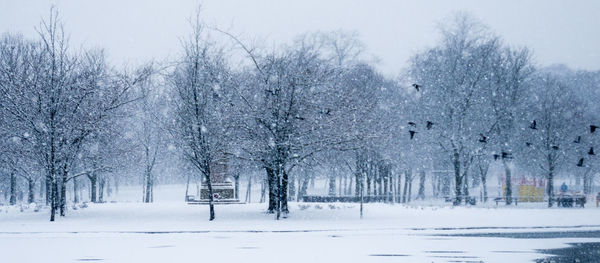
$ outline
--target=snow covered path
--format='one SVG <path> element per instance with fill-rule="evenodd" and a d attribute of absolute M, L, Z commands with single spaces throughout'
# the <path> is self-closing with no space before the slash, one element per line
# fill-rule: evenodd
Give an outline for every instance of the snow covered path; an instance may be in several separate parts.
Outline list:
<path fill-rule="evenodd" d="M 51 262 L 73 262 L 90 261 L 113 262 L 189 262 L 201 259 L 213 262 L 274 262 L 285 256 L 287 262 L 465 262 L 526 262 L 542 257 L 535 249 L 561 248 L 572 242 L 600 242 L 600 238 L 555 238 L 523 239 L 488 237 L 446 236 L 453 234 L 503 232 L 542 232 L 600 230 L 599 221 L 600 209 L 493 208 L 465 208 L 419 207 L 379 204 L 367 204 L 364 219 L 359 219 L 358 204 L 293 204 L 290 218 L 278 221 L 273 220 L 273 216 L 264 213 L 264 204 L 225 205 L 216 207 L 217 221 L 207 222 L 207 207 L 186 205 L 182 202 L 164 202 L 155 204 L 121 203 L 91 204 L 87 208 L 69 211 L 68 216 L 54 223 L 47 222 L 47 212 L 0 210 L 0 253 L 2 257 L 23 262 L 41 262 L 53 253 Z"/>

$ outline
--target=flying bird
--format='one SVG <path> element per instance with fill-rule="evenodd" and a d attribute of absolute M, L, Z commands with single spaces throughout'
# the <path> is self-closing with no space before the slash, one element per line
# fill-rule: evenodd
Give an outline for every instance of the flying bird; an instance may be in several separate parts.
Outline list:
<path fill-rule="evenodd" d="M 482 134 L 480 134 L 481 138 L 480 137 L 479 142 L 483 143 L 487 143 L 487 137 Z"/>
<path fill-rule="evenodd" d="M 577 165 L 578 167 L 582 167 L 583 166 L 584 158 L 582 158 L 578 161 Z"/>
<path fill-rule="evenodd" d="M 420 91 L 420 87 L 422 86 L 415 83 L 412 84 L 412 85 L 416 90 L 418 93 Z"/>
<path fill-rule="evenodd" d="M 506 152 L 502 152 L 502 159 L 509 159 L 511 158 L 511 154 Z"/>
<path fill-rule="evenodd" d="M 493 154 L 494 161 L 495 160 L 496 160 L 501 156 L 497 154 Z"/>
<path fill-rule="evenodd" d="M 530 124 L 529 128 L 534 129 L 534 130 L 538 128 L 537 127 L 536 120 L 532 120 L 534 121 Z"/>
<path fill-rule="evenodd" d="M 411 141 L 414 137 L 414 135 L 418 132 L 410 130 L 409 129 L 410 137 Z"/>
<path fill-rule="evenodd" d="M 525 143 L 527 147 L 530 147 L 532 144 L 533 143 L 527 142 Z"/>
<path fill-rule="evenodd" d="M 559 146 L 554 145 L 553 147 L 552 145 L 552 149 L 555 150 L 559 150 Z"/>
<path fill-rule="evenodd" d="M 577 138 L 572 142 L 576 143 L 580 143 L 581 141 L 581 136 L 577 136 Z"/>
<path fill-rule="evenodd" d="M 595 125 L 590 125 L 590 132 L 592 133 L 596 132 L 594 131 L 599 127 Z"/>
<path fill-rule="evenodd" d="M 590 155 L 595 155 L 593 148 L 594 147 L 591 147 L 588 153 Z"/>
<path fill-rule="evenodd" d="M 434 123 L 430 121 L 427 121 L 426 126 L 427 130 L 430 130 L 432 127 Z"/>
<path fill-rule="evenodd" d="M 416 125 L 416 123 L 414 122 L 408 122 L 409 125 L 415 127 Z"/>

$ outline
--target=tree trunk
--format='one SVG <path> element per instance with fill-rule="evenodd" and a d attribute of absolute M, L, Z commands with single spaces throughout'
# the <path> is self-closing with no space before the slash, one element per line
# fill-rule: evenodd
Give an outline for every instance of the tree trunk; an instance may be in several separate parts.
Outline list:
<path fill-rule="evenodd" d="M 420 172 L 419 183 L 419 187 L 418 194 L 416 199 L 419 199 L 424 200 L 425 198 L 425 184 L 426 174 L 424 170 L 421 170 Z"/>
<path fill-rule="evenodd" d="M 280 192 L 281 190 L 281 211 L 286 214 L 289 214 L 288 203 L 288 194 L 289 178 L 288 173 L 284 170 L 286 169 L 282 169 L 282 174 L 281 187 Z"/>
<path fill-rule="evenodd" d="M 282 182 L 281 167 L 278 167 L 276 172 L 275 173 L 274 191 L 275 195 L 275 205 L 276 219 L 279 220 L 281 215 L 281 211 L 282 205 L 281 201 L 282 197 Z"/>
<path fill-rule="evenodd" d="M 265 178 L 261 180 L 260 179 L 261 185 L 261 190 L 260 199 L 260 203 L 261 203 L 265 202 L 266 192 L 266 181 L 269 179 Z"/>
<path fill-rule="evenodd" d="M 413 181 L 412 171 L 411 174 L 409 178 L 410 179 L 408 183 L 408 193 L 407 202 L 410 202 L 411 201 L 412 193 L 412 179 Z"/>
<path fill-rule="evenodd" d="M 486 202 L 488 201 L 488 197 L 487 184 L 487 176 L 483 176 L 485 177 L 482 177 L 483 196 L 483 201 Z"/>
<path fill-rule="evenodd" d="M 397 203 L 401 203 L 402 182 L 401 177 L 402 174 L 400 173 L 398 173 L 396 177 L 396 201 Z"/>
<path fill-rule="evenodd" d="M 290 175 L 289 176 L 289 185 L 288 189 L 289 193 L 287 200 L 289 201 L 293 201 L 293 200 L 296 196 L 296 180 L 297 176 L 298 175 L 292 174 Z"/>
<path fill-rule="evenodd" d="M 79 189 L 78 180 L 77 178 L 73 178 L 73 202 L 75 203 L 79 203 Z"/>
<path fill-rule="evenodd" d="M 553 171 L 554 169 L 552 165 L 551 165 L 549 170 L 548 177 L 548 185 L 547 189 L 548 199 L 548 207 L 552 207 L 554 202 L 554 198 L 553 179 Z"/>
<path fill-rule="evenodd" d="M 34 191 L 35 193 L 35 183 L 33 179 L 31 178 L 27 178 L 28 188 L 28 203 L 30 204 L 35 202 Z"/>
<path fill-rule="evenodd" d="M 99 180 L 98 187 L 98 201 L 99 203 L 103 203 L 104 201 L 104 191 L 106 180 L 103 175 Z"/>
<path fill-rule="evenodd" d="M 211 161 L 209 160 L 204 160 L 203 164 L 205 180 L 208 192 L 209 202 L 209 221 L 213 221 L 215 219 L 214 202 L 214 194 L 212 186 L 211 174 L 210 165 Z"/>
<path fill-rule="evenodd" d="M 251 201 L 251 192 L 252 180 L 251 180 L 252 178 L 249 174 L 248 177 L 248 182 L 246 196 L 245 202 L 250 203 Z"/>
<path fill-rule="evenodd" d="M 190 180 L 190 176 L 191 175 L 187 174 L 186 187 L 185 195 L 185 199 L 184 199 L 186 202 L 190 200 L 188 197 L 189 195 L 189 190 Z"/>
<path fill-rule="evenodd" d="M 505 170 L 506 180 L 506 189 L 505 193 L 506 205 L 508 205 L 512 204 L 512 188 L 511 171 L 505 158 L 503 158 L 502 161 Z"/>
<path fill-rule="evenodd" d="M 360 183 L 360 170 L 357 170 L 356 174 L 355 175 L 355 196 L 358 197 L 360 196 L 361 186 L 359 185 Z"/>
<path fill-rule="evenodd" d="M 346 195 L 348 195 L 348 176 L 346 175 L 344 175 L 342 180 L 341 181 L 342 188 L 340 189 L 341 191 L 341 196 Z"/>
<path fill-rule="evenodd" d="M 470 196 L 469 191 L 469 183 L 468 170 L 469 170 L 467 165 L 466 164 L 463 168 L 462 182 L 463 188 L 463 193 L 465 204 L 468 205 L 469 203 Z"/>
<path fill-rule="evenodd" d="M 51 190 L 52 192 L 51 176 L 47 175 L 45 179 L 45 195 L 46 205 L 51 205 L 51 197 L 52 195 Z"/>
<path fill-rule="evenodd" d="M 480 174 L 482 186 L 483 196 L 483 202 L 487 202 L 488 201 L 487 182 L 487 174 L 489 167 L 489 165 L 482 166 L 481 162 L 479 165 L 480 169 Z"/>
<path fill-rule="evenodd" d="M 267 212 L 270 213 L 274 213 L 277 207 L 277 196 L 276 189 L 275 189 L 278 185 L 277 179 L 273 169 L 270 167 L 265 167 L 266 173 L 267 173 L 268 191 L 268 198 L 269 196 L 268 204 L 268 208 Z"/>
<path fill-rule="evenodd" d="M 406 203 L 407 202 L 408 186 L 408 182 L 410 181 L 409 176 L 410 178 L 409 170 L 406 170 L 405 173 L 404 187 L 403 192 L 402 199 L 402 203 Z"/>
<path fill-rule="evenodd" d="M 457 151 L 454 154 L 453 166 L 454 164 L 455 182 L 455 199 L 453 203 L 455 205 L 460 205 L 462 201 L 461 185 L 462 177 L 461 179 L 460 166 L 460 157 Z"/>
<path fill-rule="evenodd" d="M 395 178 L 390 169 L 388 176 L 389 176 L 389 190 L 392 204 L 396 202 L 396 189 L 395 184 L 396 186 L 395 179 Z"/>
<path fill-rule="evenodd" d="M 149 203 L 152 202 L 152 198 L 153 182 L 152 174 L 148 167 L 147 169 L 146 167 L 145 178 L 145 183 L 146 181 L 145 188 L 145 196 L 144 201 L 145 203 Z"/>
<path fill-rule="evenodd" d="M 68 176 L 67 164 L 65 163 L 62 168 L 60 184 L 61 188 L 60 189 L 60 216 L 64 217 L 65 216 L 66 208 L 66 187 Z"/>
<path fill-rule="evenodd" d="M 338 188 L 338 194 L 339 196 L 343 196 L 343 191 L 344 183 L 343 181 L 345 177 L 340 173 L 339 177 Z"/>
<path fill-rule="evenodd" d="M 366 193 L 367 197 L 370 197 L 371 195 L 371 178 L 368 174 L 366 177 Z"/>
<path fill-rule="evenodd" d="M 206 178 L 207 186 L 209 193 L 209 221 L 213 221 L 215 218 L 214 203 L 214 199 L 212 185 L 211 180 L 209 175 L 207 175 Z"/>
<path fill-rule="evenodd" d="M 92 203 L 96 203 L 97 201 L 97 175 L 93 173 L 92 175 L 88 176 L 88 177 L 90 181 L 90 200 Z"/>
<path fill-rule="evenodd" d="M 235 199 L 239 199 L 239 173 L 235 173 L 233 176 L 234 180 L 234 187 L 235 185 L 234 192 L 234 197 Z"/>
<path fill-rule="evenodd" d="M 362 220 L 363 216 L 363 212 L 364 194 L 364 179 L 363 179 L 365 175 L 363 173 L 362 176 L 358 177 L 357 178 L 356 185 L 358 186 L 357 188 L 359 192 L 360 200 L 360 217 Z"/>
<path fill-rule="evenodd" d="M 10 198 L 9 203 L 10 205 L 14 205 L 16 204 L 17 196 L 17 179 L 15 174 L 13 173 L 15 172 L 11 172 L 10 175 Z"/>
<path fill-rule="evenodd" d="M 385 193 L 383 183 L 383 173 L 382 175 L 381 170 L 377 169 L 381 164 L 377 164 L 379 165 L 375 167 L 374 172 L 376 175 L 377 180 L 376 180 L 378 188 L 377 193 L 379 196 L 383 196 Z"/>
<path fill-rule="evenodd" d="M 54 221 L 55 220 L 55 216 L 58 204 L 58 184 L 55 176 L 52 176 L 51 183 L 51 217 L 50 221 Z"/>
<path fill-rule="evenodd" d="M 388 181 L 388 177 L 384 177 L 382 178 L 383 182 L 383 193 L 385 200 L 385 202 L 390 202 L 389 197 L 388 187 L 389 183 Z"/>
<path fill-rule="evenodd" d="M 591 168 L 588 167 L 585 171 L 583 175 L 583 191 L 585 195 L 591 194 L 592 189 L 592 177 Z"/>
<path fill-rule="evenodd" d="M 432 191 L 433 198 L 436 199 L 439 197 L 439 190 L 437 186 L 439 182 L 439 174 L 434 172 L 432 175 L 431 183 Z"/>

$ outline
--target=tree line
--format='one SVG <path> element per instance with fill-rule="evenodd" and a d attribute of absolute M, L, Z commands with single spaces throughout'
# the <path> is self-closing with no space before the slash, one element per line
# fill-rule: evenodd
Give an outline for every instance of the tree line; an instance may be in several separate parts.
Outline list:
<path fill-rule="evenodd" d="M 418 198 L 424 198 L 427 180 L 435 197 L 450 197 L 456 206 L 470 201 L 475 194 L 469 192 L 476 186 L 482 189 L 483 201 L 488 201 L 487 176 L 490 165 L 497 161 L 504 170 L 506 204 L 510 204 L 515 196 L 511 178 L 516 172 L 547 180 L 548 205 L 553 206 L 553 180 L 558 174 L 582 179 L 584 193 L 591 193 L 598 162 L 593 150 L 600 140 L 597 132 L 600 92 L 600 73 L 557 67 L 540 68 L 534 64 L 531 49 L 508 45 L 481 22 L 466 14 L 454 15 L 440 30 L 440 38 L 436 45 L 414 54 L 405 69 L 395 77 L 383 76 L 368 58 L 357 33 L 342 31 L 302 34 L 290 43 L 269 49 L 250 45 L 236 35 L 206 26 L 197 13 L 191 23 L 191 35 L 182 39 L 179 56 L 174 61 L 148 63 L 133 69 L 117 69 L 109 64 L 103 49 L 72 50 L 55 9 L 50 16 L 37 27 L 38 37 L 29 39 L 17 34 L 4 34 L 0 39 L 0 186 L 7 195 L 10 204 L 16 204 L 18 185 L 27 189 L 29 202 L 35 202 L 36 191 L 50 208 L 50 220 L 54 222 L 56 213 L 63 217 L 67 208 L 67 193 L 72 193 L 74 203 L 79 202 L 79 188 L 89 186 L 91 202 L 102 202 L 105 189 L 118 188 L 119 181 L 137 181 L 143 184 L 142 202 L 152 202 L 157 172 L 182 174 L 182 180 L 198 179 L 205 182 L 211 192 L 211 162 L 226 158 L 235 164 L 236 183 L 243 171 L 261 171 L 268 211 L 279 217 L 289 213 L 288 201 L 306 194 L 307 184 L 317 171 L 329 180 L 329 195 L 386 196 L 387 201 L 410 202 L 413 178 L 419 177 Z M 211 193 L 209 220 L 216 219 Z"/>

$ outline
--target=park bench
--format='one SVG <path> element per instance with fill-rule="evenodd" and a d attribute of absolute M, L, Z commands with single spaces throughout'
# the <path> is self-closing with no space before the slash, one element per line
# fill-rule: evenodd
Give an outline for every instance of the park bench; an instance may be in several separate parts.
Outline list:
<path fill-rule="evenodd" d="M 495 197 L 493 200 L 495 201 L 497 207 L 500 202 L 506 202 L 506 197 Z M 512 202 L 510 202 L 516 206 L 518 205 L 518 197 L 510 197 Z"/>
<path fill-rule="evenodd" d="M 585 195 L 577 194 L 561 194 L 554 198 L 554 200 L 557 204 L 557 206 L 562 207 L 571 207 L 578 206 L 582 208 L 584 208 L 586 202 L 586 198 Z"/>
<path fill-rule="evenodd" d="M 472 205 L 476 205 L 477 200 L 476 197 L 468 196 L 463 196 L 461 199 L 462 202 L 466 201 L 467 204 Z M 446 196 L 444 197 L 446 202 L 451 202 L 454 204 L 458 203 L 456 197 Z"/>

